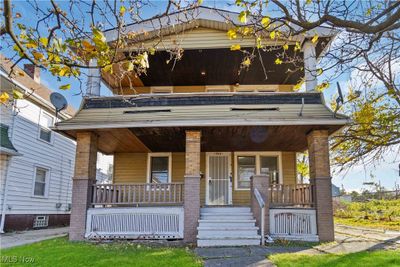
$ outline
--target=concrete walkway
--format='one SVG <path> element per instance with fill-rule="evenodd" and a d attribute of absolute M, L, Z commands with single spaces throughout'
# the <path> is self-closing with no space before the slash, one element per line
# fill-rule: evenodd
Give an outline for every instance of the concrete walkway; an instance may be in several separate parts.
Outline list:
<path fill-rule="evenodd" d="M 196 248 L 195 253 L 202 258 L 206 267 L 212 267 L 217 266 L 221 267 L 232 266 L 275 266 L 266 257 L 267 255 L 281 253 L 297 253 L 315 255 L 319 254 L 342 253 L 353 253 L 367 250 L 394 249 L 400 249 L 400 232 L 388 231 L 384 231 L 346 226 L 342 225 L 335 225 L 335 233 L 336 241 L 312 247 L 280 246 L 275 245 L 262 247 L 235 247 L 213 248 Z"/>
<path fill-rule="evenodd" d="M 22 245 L 29 244 L 57 237 L 66 236 L 68 233 L 69 227 L 64 227 L 60 228 L 56 228 L 36 230 L 32 230 L 19 232 L 6 233 L 0 235 L 0 247 L 1 249 L 13 247 Z"/>

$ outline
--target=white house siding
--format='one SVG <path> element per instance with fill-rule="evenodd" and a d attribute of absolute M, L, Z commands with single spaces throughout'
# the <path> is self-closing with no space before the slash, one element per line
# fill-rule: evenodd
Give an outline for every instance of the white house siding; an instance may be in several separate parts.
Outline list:
<path fill-rule="evenodd" d="M 43 110 L 41 107 L 26 100 L 18 100 L 17 105 L 17 114 L 14 118 L 14 127 L 11 139 L 18 152 L 24 154 L 21 156 L 14 157 L 9 166 L 8 177 L 8 187 L 7 206 L 11 208 L 7 210 L 7 214 L 64 214 L 69 213 L 69 205 L 71 201 L 72 176 L 73 176 L 75 152 L 75 143 L 73 140 L 54 132 L 52 134 L 52 143 L 50 144 L 39 139 L 39 119 Z M 50 173 L 47 197 L 33 197 L 33 191 L 35 172 L 35 165 L 49 169 Z M 60 208 L 56 208 L 57 203 L 63 204 Z M 50 112 L 46 113 L 50 115 L 54 117 Z"/>
<path fill-rule="evenodd" d="M 5 177 L 7 170 L 7 164 L 9 160 L 10 157 L 8 155 L 4 154 L 0 154 L 0 191 L 1 189 L 0 196 L 0 211 L 3 205 L 4 194 L 5 182 Z"/>

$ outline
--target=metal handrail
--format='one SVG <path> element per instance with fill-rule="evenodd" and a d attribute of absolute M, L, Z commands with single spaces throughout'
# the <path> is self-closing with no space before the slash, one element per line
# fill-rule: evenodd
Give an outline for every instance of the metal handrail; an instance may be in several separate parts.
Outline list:
<path fill-rule="evenodd" d="M 264 229 L 265 211 L 265 202 L 258 189 L 256 187 L 254 190 L 254 195 L 256 198 L 258 203 L 261 210 L 260 226 L 261 236 L 261 245 L 264 245 L 265 238 L 264 235 Z"/>

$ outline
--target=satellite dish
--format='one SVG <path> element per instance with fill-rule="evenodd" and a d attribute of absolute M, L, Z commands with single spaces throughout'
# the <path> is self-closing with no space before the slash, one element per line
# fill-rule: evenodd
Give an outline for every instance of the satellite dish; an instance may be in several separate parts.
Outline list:
<path fill-rule="evenodd" d="M 58 113 L 66 108 L 68 104 L 66 98 L 61 94 L 57 92 L 52 92 L 50 96 L 50 100 L 54 107 L 55 107 L 56 113 L 56 119 L 58 114 Z"/>

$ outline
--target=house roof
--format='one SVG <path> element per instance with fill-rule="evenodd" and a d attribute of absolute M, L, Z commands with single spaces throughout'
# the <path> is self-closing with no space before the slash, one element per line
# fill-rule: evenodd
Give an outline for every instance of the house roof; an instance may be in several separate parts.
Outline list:
<path fill-rule="evenodd" d="M 203 6 L 195 7 L 181 10 L 153 18 L 143 20 L 135 23 L 129 24 L 123 29 L 125 34 L 132 32 L 136 34 L 134 41 L 142 41 L 154 38 L 161 34 L 166 35 L 179 32 L 185 30 L 202 27 L 224 31 L 226 31 L 236 26 L 245 26 L 247 24 L 240 22 L 238 17 L 239 13 L 220 9 Z M 319 26 L 312 30 L 291 38 L 297 41 L 301 41 L 307 38 L 311 38 L 317 33 L 322 38 L 335 36 L 337 31 L 327 27 Z M 106 37 L 109 42 L 115 41 L 118 37 L 118 31 L 115 27 L 104 32 Z M 250 15 L 248 17 L 248 26 L 253 22 L 254 18 Z M 290 26 L 296 29 L 299 26 L 293 25 Z"/>
<path fill-rule="evenodd" d="M 113 97 L 85 98 L 82 104 L 81 108 L 73 118 L 57 123 L 55 129 L 63 131 L 87 129 L 157 127 L 189 127 L 212 126 L 266 126 L 289 125 L 318 125 L 327 126 L 332 133 L 349 122 L 347 117 L 340 115 L 335 115 L 324 103 L 321 93 L 218 93 L 216 94 L 182 94 L 160 95 L 142 95 L 126 97 L 119 96 Z"/>
<path fill-rule="evenodd" d="M 0 54 L 0 65 L 2 69 L 3 69 L 5 73 L 1 73 L 4 78 L 13 83 L 17 85 L 20 89 L 25 91 L 27 89 L 32 91 L 26 92 L 27 98 L 33 100 L 36 95 L 38 101 L 40 105 L 47 104 L 48 109 L 55 110 L 50 101 L 50 96 L 53 91 L 41 84 L 34 81 L 29 75 L 25 74 L 24 76 L 16 75 L 11 78 L 7 76 L 11 69 L 13 63 L 10 59 L 6 58 L 3 54 Z M 74 115 L 76 111 L 71 105 L 68 105 L 66 109 L 61 112 L 61 115 L 64 115 L 66 118 Z M 16 73 L 21 72 L 25 72 L 19 67 L 15 65 L 14 69 Z"/>

